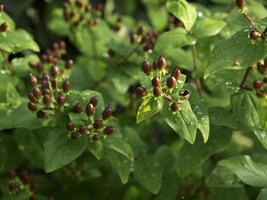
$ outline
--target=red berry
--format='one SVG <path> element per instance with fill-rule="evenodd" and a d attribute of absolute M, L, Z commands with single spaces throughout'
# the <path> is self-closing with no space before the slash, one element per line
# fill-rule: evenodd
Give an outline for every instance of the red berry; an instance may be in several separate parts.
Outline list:
<path fill-rule="evenodd" d="M 29 176 L 27 171 L 25 170 L 23 170 L 20 175 L 20 180 L 25 184 L 29 184 L 30 180 L 30 176 Z"/>
<path fill-rule="evenodd" d="M 69 80 L 65 80 L 63 84 L 63 89 L 65 93 L 66 91 L 66 93 L 70 91 L 71 89 L 71 85 Z"/>
<path fill-rule="evenodd" d="M 74 106 L 73 111 L 73 112 L 77 113 L 81 113 L 82 112 L 82 108 L 80 104 L 81 103 L 78 103 Z"/>
<path fill-rule="evenodd" d="M 65 102 L 65 96 L 58 96 L 57 101 L 57 102 L 59 106 L 63 106 Z"/>
<path fill-rule="evenodd" d="M 73 133 L 72 131 L 71 138 L 72 139 L 74 140 L 79 138 L 80 134 L 78 131 L 74 131 Z"/>
<path fill-rule="evenodd" d="M 176 80 L 179 80 L 181 76 L 181 71 L 177 68 L 173 70 L 171 74 L 174 78 L 175 77 Z"/>
<path fill-rule="evenodd" d="M 167 84 L 168 88 L 174 88 L 176 85 L 176 78 L 173 76 L 169 77 L 167 80 Z"/>
<path fill-rule="evenodd" d="M 112 109 L 111 108 L 107 106 L 102 113 L 102 118 L 104 119 L 108 119 L 112 114 Z"/>
<path fill-rule="evenodd" d="M 85 134 L 87 133 L 88 129 L 86 125 L 81 125 L 79 129 L 80 133 Z"/>
<path fill-rule="evenodd" d="M 69 121 L 66 126 L 67 130 L 72 131 L 73 131 L 75 127 L 73 123 L 70 121 Z"/>
<path fill-rule="evenodd" d="M 49 82 L 50 80 L 50 76 L 49 75 L 44 73 L 42 76 L 42 81 L 46 81 Z"/>
<path fill-rule="evenodd" d="M 29 81 L 31 85 L 36 85 L 37 83 L 37 78 L 33 75 L 30 74 L 29 77 Z"/>
<path fill-rule="evenodd" d="M 43 102 L 45 105 L 49 105 L 51 102 L 51 95 L 45 94 L 43 97 Z"/>
<path fill-rule="evenodd" d="M 180 107 L 180 105 L 176 102 L 174 103 L 172 103 L 171 105 L 171 109 L 174 113 L 175 112 L 179 111 Z"/>
<path fill-rule="evenodd" d="M 160 78 L 158 77 L 154 77 L 152 80 L 152 85 L 155 87 L 160 87 Z"/>
<path fill-rule="evenodd" d="M 159 69 L 163 69 L 167 68 L 167 63 L 166 59 L 162 56 L 158 59 L 157 64 L 158 62 L 158 67 Z"/>
<path fill-rule="evenodd" d="M 146 89 L 143 87 L 138 87 L 136 91 L 137 96 L 140 97 L 144 97 L 146 94 Z"/>
<path fill-rule="evenodd" d="M 41 118 L 40 119 L 45 117 L 46 115 L 46 114 L 43 110 L 39 110 L 36 114 L 37 118 Z"/>
<path fill-rule="evenodd" d="M 98 98 L 99 97 L 95 96 L 90 99 L 90 103 L 95 107 L 97 106 L 98 102 Z"/>
<path fill-rule="evenodd" d="M 86 112 L 88 116 L 94 115 L 93 114 L 95 110 L 95 109 L 92 103 L 89 103 L 86 108 Z"/>
<path fill-rule="evenodd" d="M 6 32 L 8 28 L 8 27 L 7 23 L 3 22 L 4 23 L 0 24 L 0 32 Z"/>
<path fill-rule="evenodd" d="M 115 128 L 111 126 L 107 126 L 104 130 L 103 133 L 106 135 L 111 135 L 115 130 Z"/>
<path fill-rule="evenodd" d="M 258 40 L 261 36 L 261 34 L 257 31 L 251 31 L 250 34 L 250 39 L 254 40 Z"/>
<path fill-rule="evenodd" d="M 38 87 L 34 87 L 36 88 L 33 88 L 33 93 L 36 98 L 39 98 L 41 95 L 41 91 Z"/>
<path fill-rule="evenodd" d="M 59 68 L 53 65 L 50 69 L 50 73 L 53 77 L 57 77 L 58 76 L 60 72 L 59 73 Z"/>
<path fill-rule="evenodd" d="M 43 95 L 51 95 L 51 91 L 47 88 L 44 88 L 43 91 Z"/>
<path fill-rule="evenodd" d="M 34 92 L 30 92 L 29 94 L 28 92 L 28 97 L 31 102 L 36 102 L 36 99 L 34 94 L 32 93 Z"/>
<path fill-rule="evenodd" d="M 236 0 L 236 4 L 238 8 L 243 9 L 245 7 L 246 1 L 244 0 Z"/>
<path fill-rule="evenodd" d="M 93 124 L 94 129 L 98 130 L 99 129 L 103 127 L 103 123 L 102 120 L 96 120 Z"/>
<path fill-rule="evenodd" d="M 69 59 L 70 60 L 67 60 L 64 67 L 66 68 L 64 69 L 68 69 L 72 68 L 73 64 L 74 64 L 73 60 Z"/>
<path fill-rule="evenodd" d="M 254 80 L 253 85 L 253 87 L 257 90 L 261 88 L 263 84 L 260 80 Z"/>
<path fill-rule="evenodd" d="M 95 136 L 94 134 L 92 138 L 94 142 L 96 142 L 100 140 L 102 138 L 97 134 L 95 134 Z"/>
<path fill-rule="evenodd" d="M 161 96 L 162 92 L 161 88 L 160 87 L 156 87 L 153 89 L 153 93 L 155 97 L 157 97 Z"/>
<path fill-rule="evenodd" d="M 143 68 L 143 72 L 147 74 L 148 74 L 152 71 L 152 67 L 150 63 L 148 61 L 144 61 L 142 66 Z"/>
<path fill-rule="evenodd" d="M 29 102 L 28 105 L 29 110 L 34 111 L 38 110 L 37 109 L 37 105 L 35 103 L 31 102 Z"/>

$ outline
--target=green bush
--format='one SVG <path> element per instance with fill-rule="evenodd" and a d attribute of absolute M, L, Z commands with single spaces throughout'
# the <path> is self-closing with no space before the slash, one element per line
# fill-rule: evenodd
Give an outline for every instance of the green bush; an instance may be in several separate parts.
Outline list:
<path fill-rule="evenodd" d="M 267 199 L 267 10 L 267 0 L 213 0 L 209 1 L 163 0 L 106 0 L 104 5 L 85 0 L 49 1 L 4 1 L 0 8 L 0 182 L 0 200 L 48 199 L 111 200 L 173 200 L 177 199 L 200 200 L 263 200 Z"/>

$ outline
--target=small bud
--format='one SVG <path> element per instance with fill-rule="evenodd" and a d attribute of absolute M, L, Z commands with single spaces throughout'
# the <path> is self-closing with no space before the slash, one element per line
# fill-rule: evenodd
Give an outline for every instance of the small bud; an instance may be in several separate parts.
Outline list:
<path fill-rule="evenodd" d="M 43 102 L 45 105 L 49 105 L 51 102 L 51 95 L 45 94 L 43 97 Z"/>
<path fill-rule="evenodd" d="M 36 98 L 39 98 L 41 95 L 41 91 L 38 87 L 34 87 L 33 89 L 33 93 Z"/>
<path fill-rule="evenodd" d="M 153 93 L 155 97 L 157 97 L 161 96 L 162 92 L 161 88 L 160 87 L 156 87 L 153 89 Z"/>
<path fill-rule="evenodd" d="M 103 127 L 103 123 L 102 120 L 96 120 L 93 124 L 94 129 L 98 130 L 99 129 Z"/>
<path fill-rule="evenodd" d="M 180 79 L 181 75 L 181 71 L 177 68 L 173 70 L 171 74 L 174 78 L 175 77 L 176 80 L 178 81 Z"/>
<path fill-rule="evenodd" d="M 236 0 L 236 4 L 239 9 L 243 9 L 245 7 L 246 1 L 244 0 Z"/>
<path fill-rule="evenodd" d="M 95 110 L 95 108 L 93 104 L 91 103 L 89 103 L 86 108 L 86 112 L 88 116 L 94 115 L 93 114 Z"/>
<path fill-rule="evenodd" d="M 51 97 L 51 92 L 48 88 L 44 88 L 43 91 L 43 95 L 50 95 Z"/>
<path fill-rule="evenodd" d="M 73 60 L 70 59 L 66 61 L 65 64 L 64 68 L 67 69 L 71 69 L 74 63 Z"/>
<path fill-rule="evenodd" d="M 172 103 L 171 105 L 171 109 L 174 113 L 175 112 L 179 111 L 180 107 L 180 105 L 176 102 L 174 103 Z"/>
<path fill-rule="evenodd" d="M 49 82 L 50 80 L 50 76 L 48 74 L 44 73 L 42 76 L 42 81 L 46 81 Z"/>
<path fill-rule="evenodd" d="M 152 84 L 152 86 L 156 87 L 160 87 L 160 78 L 158 77 L 154 77 L 151 82 Z"/>
<path fill-rule="evenodd" d="M 103 133 L 106 135 L 110 135 L 115 131 L 114 127 L 110 126 L 108 126 L 104 129 Z"/>
<path fill-rule="evenodd" d="M 74 131 L 73 133 L 72 131 L 71 138 L 71 139 L 75 140 L 79 138 L 80 134 L 78 131 Z"/>
<path fill-rule="evenodd" d="M 43 110 L 39 110 L 36 114 L 37 118 L 41 118 L 40 119 L 45 117 L 46 115 L 46 114 Z"/>
<path fill-rule="evenodd" d="M 262 87 L 263 83 L 259 80 L 254 80 L 253 85 L 254 89 L 258 90 L 259 89 Z"/>
<path fill-rule="evenodd" d="M 34 111 L 38 110 L 37 109 L 37 105 L 35 103 L 31 102 L 29 102 L 28 105 L 29 110 Z"/>
<path fill-rule="evenodd" d="M 164 69 L 167 68 L 167 63 L 166 59 L 162 56 L 158 59 L 158 63 L 157 61 L 158 65 L 159 70 L 160 69 Z"/>
<path fill-rule="evenodd" d="M 150 74 L 152 70 L 152 66 L 151 65 L 148 61 L 144 61 L 142 66 L 143 68 L 143 72 L 146 74 Z"/>
<path fill-rule="evenodd" d="M 77 113 L 81 113 L 82 112 L 82 108 L 80 104 L 81 103 L 78 103 L 74 106 L 73 111 L 73 112 Z"/>
<path fill-rule="evenodd" d="M 81 125 L 79 129 L 80 133 L 82 134 L 86 134 L 88 130 L 87 126 L 85 125 Z"/>
<path fill-rule="evenodd" d="M 260 33 L 257 31 L 251 31 L 250 34 L 250 39 L 255 40 L 255 41 L 259 39 L 261 37 L 261 33 Z"/>
<path fill-rule="evenodd" d="M 59 69 L 59 68 L 53 65 L 50 69 L 50 74 L 54 77 L 56 77 L 60 74 Z"/>
<path fill-rule="evenodd" d="M 65 80 L 63 84 L 63 89 L 65 93 L 69 92 L 71 89 L 71 85 L 69 80 Z"/>
<path fill-rule="evenodd" d="M 95 134 L 95 136 L 94 134 L 92 138 L 94 142 L 96 142 L 100 140 L 102 138 L 97 134 Z"/>
<path fill-rule="evenodd" d="M 136 91 L 137 96 L 140 97 L 144 97 L 146 94 L 146 89 L 143 87 L 138 87 Z"/>
<path fill-rule="evenodd" d="M 102 113 L 102 118 L 104 119 L 108 119 L 112 114 L 112 109 L 111 108 L 107 106 Z"/>
<path fill-rule="evenodd" d="M 168 88 L 174 88 L 176 85 L 176 78 L 172 76 L 167 79 L 167 84 Z"/>
<path fill-rule="evenodd" d="M 57 102 L 59 106 L 63 106 L 65 103 L 65 96 L 64 96 L 61 95 L 57 97 Z"/>
<path fill-rule="evenodd" d="M 37 79 L 34 75 L 30 74 L 29 77 L 29 81 L 31 85 L 36 85 L 37 83 Z"/>
<path fill-rule="evenodd" d="M 36 102 L 36 99 L 34 94 L 32 93 L 34 92 L 30 92 L 29 94 L 28 92 L 28 98 L 31 102 L 35 103 L 33 102 Z"/>
<path fill-rule="evenodd" d="M 98 102 L 98 98 L 99 97 L 95 96 L 90 99 L 90 103 L 95 107 L 97 106 Z"/>
<path fill-rule="evenodd" d="M 72 131 L 73 131 L 75 127 L 73 123 L 70 121 L 69 121 L 66 126 L 67 130 Z"/>

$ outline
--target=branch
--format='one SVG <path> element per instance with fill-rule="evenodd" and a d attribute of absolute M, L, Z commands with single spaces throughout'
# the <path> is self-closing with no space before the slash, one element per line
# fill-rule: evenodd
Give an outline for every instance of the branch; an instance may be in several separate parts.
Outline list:
<path fill-rule="evenodd" d="M 254 67 L 250 66 L 249 66 L 246 71 L 244 75 L 240 85 L 240 89 L 248 89 L 246 85 L 246 84 L 248 77 L 249 73 L 252 69 Z"/>

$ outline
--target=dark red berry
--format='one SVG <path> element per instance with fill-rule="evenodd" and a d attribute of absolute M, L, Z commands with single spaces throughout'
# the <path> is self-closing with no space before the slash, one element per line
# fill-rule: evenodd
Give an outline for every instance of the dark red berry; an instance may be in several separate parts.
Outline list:
<path fill-rule="evenodd" d="M 74 64 L 73 60 L 69 59 L 70 60 L 67 60 L 64 67 L 66 68 L 64 69 L 68 69 L 72 68 L 73 64 Z"/>
<path fill-rule="evenodd" d="M 179 111 L 180 107 L 180 105 L 176 102 L 174 103 L 172 103 L 171 105 L 171 109 L 174 113 L 175 112 Z"/>
<path fill-rule="evenodd" d="M 43 97 L 43 102 L 45 105 L 49 105 L 51 102 L 51 95 L 45 94 Z"/>
<path fill-rule="evenodd" d="M 4 10 L 4 5 L 2 3 L 0 6 L 0 12 L 3 12 Z"/>
<path fill-rule="evenodd" d="M 254 40 L 258 40 L 261 36 L 261 34 L 257 31 L 251 31 L 250 34 L 250 39 Z"/>
<path fill-rule="evenodd" d="M 95 96 L 90 99 L 90 103 L 95 107 L 97 106 L 98 102 L 98 98 L 99 97 Z"/>
<path fill-rule="evenodd" d="M 96 142 L 100 140 L 102 138 L 97 134 L 95 134 L 95 136 L 94 134 L 92 138 L 94 142 Z"/>
<path fill-rule="evenodd" d="M 54 77 L 57 77 L 58 76 L 60 72 L 59 73 L 59 68 L 53 65 L 50 70 L 50 74 Z"/>
<path fill-rule="evenodd" d="M 155 97 L 157 97 L 161 96 L 162 92 L 161 88 L 160 87 L 156 87 L 153 89 L 153 93 Z"/>
<path fill-rule="evenodd" d="M 67 130 L 72 131 L 73 131 L 75 127 L 73 123 L 70 121 L 69 121 L 66 126 Z"/>
<path fill-rule="evenodd" d="M 29 83 L 32 85 L 36 85 L 37 83 L 37 78 L 33 75 L 30 74 L 29 77 Z"/>
<path fill-rule="evenodd" d="M 103 127 L 103 123 L 102 120 L 96 120 L 93 124 L 94 129 L 98 130 L 99 129 Z"/>
<path fill-rule="evenodd" d="M 148 74 L 151 73 L 152 69 L 152 68 L 151 64 L 147 61 L 144 61 L 142 67 L 143 65 L 143 69 L 144 73 Z"/>
<path fill-rule="evenodd" d="M 36 99 L 34 94 L 32 93 L 34 92 L 30 92 L 29 94 L 28 92 L 28 99 L 32 102 L 36 102 Z"/>
<path fill-rule="evenodd" d="M 66 91 L 66 93 L 70 91 L 71 89 L 71 85 L 69 80 L 65 80 L 63 84 L 63 89 L 65 93 Z"/>
<path fill-rule="evenodd" d="M 10 184 L 9 182 L 9 190 L 13 192 L 17 190 L 17 186 L 15 182 L 11 182 Z"/>
<path fill-rule="evenodd" d="M 167 68 L 167 63 L 166 59 L 162 56 L 158 59 L 157 64 L 158 62 L 158 67 L 159 69 L 163 69 Z"/>
<path fill-rule="evenodd" d="M 167 84 L 168 88 L 174 88 L 176 85 L 176 78 L 173 76 L 169 77 L 167 80 Z"/>
<path fill-rule="evenodd" d="M 72 131 L 71 138 L 72 139 L 74 140 L 79 138 L 80 134 L 78 131 L 74 131 L 73 133 Z"/>
<path fill-rule="evenodd" d="M 46 81 L 49 82 L 50 80 L 50 76 L 48 74 L 44 73 L 42 76 L 42 81 Z"/>
<path fill-rule="evenodd" d="M 258 90 L 259 89 L 262 87 L 263 83 L 259 80 L 254 80 L 253 85 L 254 89 Z"/>
<path fill-rule="evenodd" d="M 88 129 L 86 125 L 81 125 L 79 129 L 80 133 L 85 134 L 87 133 Z"/>
<path fill-rule="evenodd" d="M 104 130 L 103 133 L 106 135 L 111 135 L 115 130 L 115 128 L 111 126 L 107 126 Z"/>
<path fill-rule="evenodd" d="M 95 108 L 93 104 L 91 103 L 89 103 L 86 108 L 86 112 L 88 116 L 94 115 L 93 114 L 95 110 Z"/>
<path fill-rule="evenodd" d="M 65 96 L 60 95 L 60 96 L 57 97 L 57 102 L 59 106 L 63 106 L 65 102 Z"/>
<path fill-rule="evenodd" d="M 37 105 L 36 104 L 32 102 L 28 102 L 28 109 L 32 111 L 36 111 L 37 109 Z"/>
<path fill-rule="evenodd" d="M 246 1 L 244 0 L 236 0 L 236 4 L 238 8 L 243 9 L 245 7 Z"/>
<path fill-rule="evenodd" d="M 267 73 L 267 65 L 258 63 L 257 66 L 257 68 L 258 72 L 264 75 L 266 75 Z"/>
<path fill-rule="evenodd" d="M 36 88 L 33 88 L 33 93 L 36 98 L 39 98 L 41 95 L 42 94 L 40 89 L 38 87 L 34 87 Z"/>
<path fill-rule="evenodd" d="M 107 106 L 102 113 L 102 118 L 104 119 L 108 119 L 112 114 L 112 109 L 111 108 Z"/>
<path fill-rule="evenodd" d="M 181 71 L 177 68 L 173 70 L 171 74 L 174 78 L 175 77 L 176 80 L 179 80 L 181 76 Z"/>
<path fill-rule="evenodd" d="M 78 103 L 74 106 L 73 111 L 73 112 L 77 113 L 81 113 L 82 112 L 82 108 L 80 104 L 81 103 Z"/>
<path fill-rule="evenodd" d="M 153 69 L 156 70 L 158 69 L 158 60 L 155 60 L 153 63 Z"/>
<path fill-rule="evenodd" d="M 43 118 L 47 115 L 46 114 L 43 110 L 39 110 L 36 114 L 37 118 Z"/>
<path fill-rule="evenodd" d="M 146 89 L 143 87 L 138 87 L 136 91 L 137 96 L 140 97 L 144 97 L 146 94 Z"/>
<path fill-rule="evenodd" d="M 12 180 L 14 180 L 16 177 L 16 171 L 14 170 L 10 170 L 8 174 L 9 178 Z"/>
<path fill-rule="evenodd" d="M 6 32 L 8 28 L 8 27 L 7 23 L 3 22 L 5 23 L 0 24 L 0 32 Z"/>
<path fill-rule="evenodd" d="M 160 87 L 160 78 L 158 77 L 154 77 L 152 80 L 152 85 L 155 87 Z"/>
<path fill-rule="evenodd" d="M 47 88 L 44 88 L 43 91 L 43 95 L 51 95 L 51 91 Z"/>

